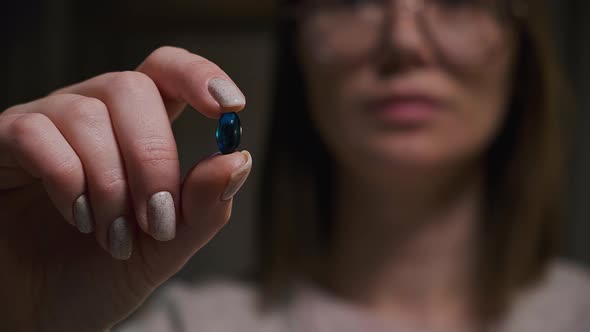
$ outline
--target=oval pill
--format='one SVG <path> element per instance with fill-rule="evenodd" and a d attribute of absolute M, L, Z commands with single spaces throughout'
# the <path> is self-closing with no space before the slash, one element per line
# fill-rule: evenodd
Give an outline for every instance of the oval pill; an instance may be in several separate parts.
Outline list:
<path fill-rule="evenodd" d="M 238 147 L 240 143 L 241 135 L 242 131 L 239 116 L 234 112 L 229 113 L 225 113 L 220 117 L 216 131 L 216 137 L 219 150 L 222 154 L 228 154 L 234 152 Z"/>

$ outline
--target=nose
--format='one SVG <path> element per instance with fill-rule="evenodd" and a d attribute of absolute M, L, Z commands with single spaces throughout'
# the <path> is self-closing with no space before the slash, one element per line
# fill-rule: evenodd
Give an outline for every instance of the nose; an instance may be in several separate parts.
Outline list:
<path fill-rule="evenodd" d="M 385 20 L 383 28 L 383 39 L 381 43 L 381 54 L 382 67 L 385 73 L 406 69 L 422 65 L 427 62 L 429 57 L 426 37 L 420 22 L 420 16 L 424 8 L 424 0 L 389 0 L 384 10 L 386 10 Z"/>

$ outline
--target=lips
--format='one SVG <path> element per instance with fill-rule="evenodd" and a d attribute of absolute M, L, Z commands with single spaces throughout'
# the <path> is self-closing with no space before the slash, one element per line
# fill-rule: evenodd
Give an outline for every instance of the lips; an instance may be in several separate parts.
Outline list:
<path fill-rule="evenodd" d="M 367 109 L 370 115 L 374 116 L 381 122 L 387 123 L 399 126 L 413 126 L 424 125 L 433 120 L 442 110 L 444 105 L 440 100 L 425 94 L 399 94 L 381 98 L 377 98 L 366 103 Z"/>

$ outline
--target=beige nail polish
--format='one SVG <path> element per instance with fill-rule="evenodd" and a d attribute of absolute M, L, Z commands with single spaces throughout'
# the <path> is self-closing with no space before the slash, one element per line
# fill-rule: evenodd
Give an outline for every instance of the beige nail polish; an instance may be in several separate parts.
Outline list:
<path fill-rule="evenodd" d="M 160 192 L 153 195 L 148 202 L 147 210 L 147 214 L 149 229 L 150 232 L 154 238 L 160 241 L 167 241 L 172 240 L 175 236 L 176 219 L 174 201 L 172 195 L 168 192 Z"/>
<path fill-rule="evenodd" d="M 114 258 L 122 260 L 126 260 L 131 256 L 133 244 L 133 237 L 132 230 L 128 222 L 125 217 L 120 217 L 115 220 L 112 223 L 109 230 L 109 234 L 110 248 L 111 254 Z"/>
<path fill-rule="evenodd" d="M 81 233 L 88 234 L 92 233 L 94 230 L 94 223 L 93 216 L 89 201 L 87 195 L 83 194 L 76 199 L 73 206 L 73 215 L 76 226 Z"/>
<path fill-rule="evenodd" d="M 241 106 L 245 105 L 245 98 L 241 91 L 231 82 L 225 79 L 221 78 L 214 78 L 209 81 L 208 89 L 212 96 L 222 107 L 229 108 Z"/>
<path fill-rule="evenodd" d="M 246 180 L 250 172 L 252 164 L 252 159 L 250 153 L 247 151 L 242 151 L 241 153 L 245 159 L 245 163 L 237 170 L 230 176 L 230 179 L 221 198 L 223 201 L 231 199 L 239 190 L 242 186 Z"/>

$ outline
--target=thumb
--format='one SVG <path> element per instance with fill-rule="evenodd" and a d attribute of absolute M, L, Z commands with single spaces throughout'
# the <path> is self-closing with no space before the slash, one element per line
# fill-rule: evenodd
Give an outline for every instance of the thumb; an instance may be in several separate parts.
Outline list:
<path fill-rule="evenodd" d="M 145 264 L 152 267 L 146 270 L 156 275 L 149 276 L 153 281 L 163 282 L 181 269 L 190 258 L 203 246 L 229 221 L 232 205 L 232 198 L 245 182 L 250 172 L 252 164 L 252 159 L 248 150 L 225 155 L 217 154 L 198 163 L 189 173 L 185 179 L 182 187 L 181 198 L 180 217 L 177 223 L 177 230 L 175 239 L 167 242 L 150 241 L 149 248 L 145 248 L 144 254 Z"/>

